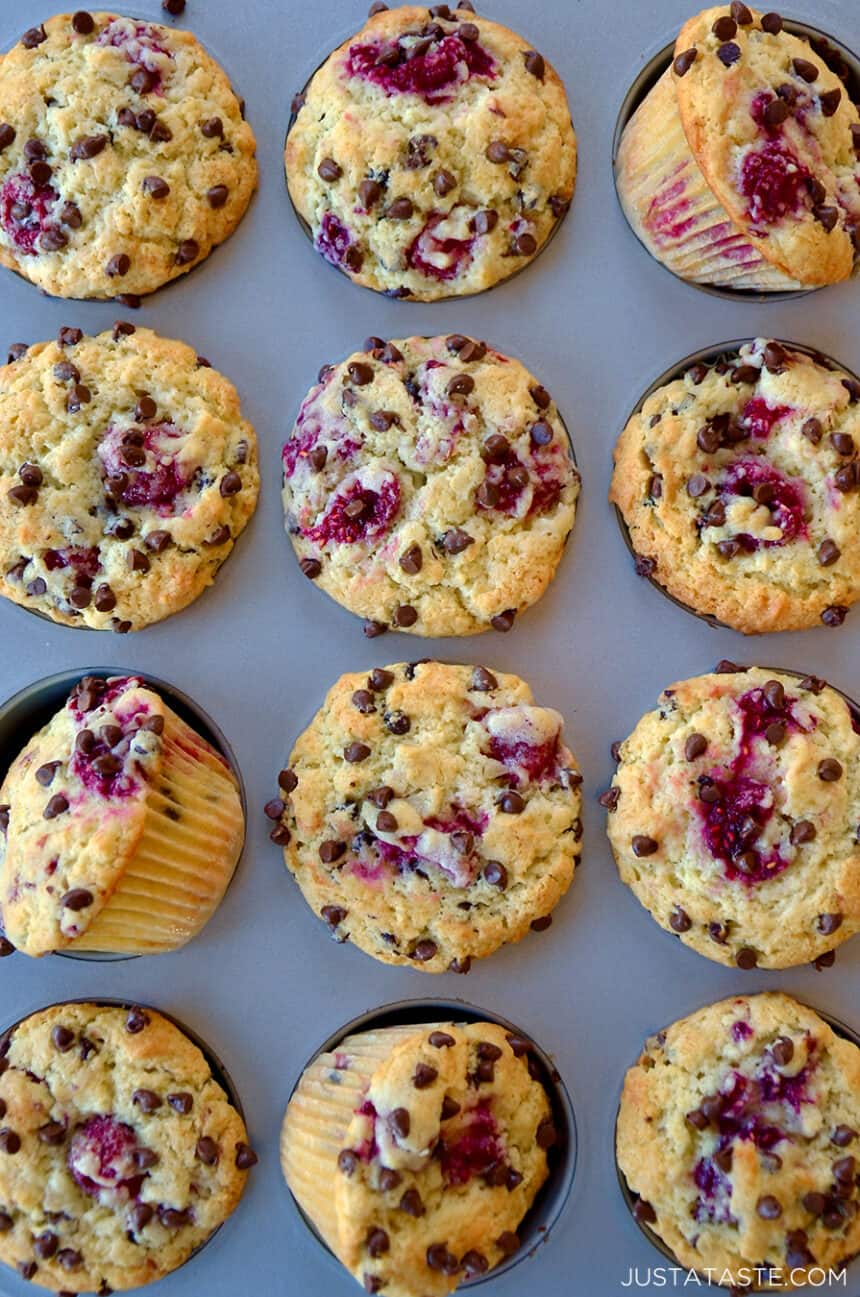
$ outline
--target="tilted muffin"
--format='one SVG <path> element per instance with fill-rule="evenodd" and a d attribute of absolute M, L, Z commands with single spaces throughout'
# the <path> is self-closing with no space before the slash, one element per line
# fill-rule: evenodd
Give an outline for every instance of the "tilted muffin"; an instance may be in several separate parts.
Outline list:
<path fill-rule="evenodd" d="M 235 868 L 244 838 L 244 818 L 237 779 L 224 758 L 138 677 L 87 677 L 73 689 L 66 706 L 23 747 L 0 787 L 0 906 L 5 934 L 15 947 L 33 956 L 64 949 L 152 954 L 181 947 L 203 927 L 221 900 Z"/>
<path fill-rule="evenodd" d="M 629 223 L 651 254 L 679 276 L 693 282 L 769 292 L 819 286 L 848 278 L 852 273 L 860 224 L 860 115 L 838 76 L 805 40 L 785 30 L 777 13 L 763 15 L 740 2 L 708 8 L 685 24 L 675 44 L 674 60 L 631 118 L 622 135 L 616 164 L 618 192 Z"/>
<path fill-rule="evenodd" d="M 860 382 L 821 356 L 812 357 L 788 345 L 757 339 L 711 365 L 699 363 L 650 395 L 629 421 L 616 446 L 610 500 L 618 507 L 628 530 L 640 573 L 652 578 L 688 607 L 747 634 L 842 624 L 851 604 L 860 596 Z"/>
<path fill-rule="evenodd" d="M 393 296 L 428 300 L 473 293 L 493 286 L 528 263 L 544 245 L 570 205 L 576 176 L 576 142 L 563 85 L 551 65 L 521 37 L 464 6 L 454 10 L 406 5 L 373 15 L 361 31 L 332 53 L 295 103 L 297 115 L 287 138 L 285 158 L 289 190 L 298 215 L 308 225 L 318 252 L 358 283 Z"/>
<path fill-rule="evenodd" d="M 554 574 L 573 524 L 580 483 L 564 426 L 549 393 L 521 364 L 464 335 L 389 341 L 369 337 L 364 349 L 337 365 L 325 366 L 302 406 L 283 454 L 285 524 L 304 573 L 349 610 L 369 619 L 366 634 L 378 634 L 388 626 L 425 636 L 466 635 L 491 628 L 508 631 L 516 615 L 540 598 Z"/>
<path fill-rule="evenodd" d="M 210 583 L 255 509 L 259 485 L 255 431 L 242 416 L 236 388 L 184 343 L 165 339 L 148 330 L 118 321 L 111 331 L 85 338 L 80 329 L 61 328 L 57 341 L 15 346 L 0 373 L 0 594 L 63 624 L 123 632 L 144 627 L 188 606 Z"/>
<path fill-rule="evenodd" d="M 608 831 L 621 877 L 658 922 L 702 954 L 723 964 L 780 968 L 822 958 L 860 929 L 860 717 L 839 693 L 812 676 L 803 679 L 760 668 L 742 669 L 726 662 L 724 671 L 680 682 L 663 691 L 657 710 L 646 715 L 619 748 L 619 767 L 603 803 L 609 806 Z"/>
<path fill-rule="evenodd" d="M 772 992 L 723 1000 L 699 1010 L 649 1039 L 637 1064 L 626 1075 L 617 1125 L 617 1160 L 631 1190 L 640 1196 L 633 1213 L 670 1247 L 681 1265 L 746 1288 L 783 1290 L 801 1286 L 847 1261 L 860 1249 L 856 1157 L 860 1124 L 860 1048 L 839 1036 L 812 1010 L 783 994 Z"/>
<path fill-rule="evenodd" d="M 27 32 L 0 61 L 0 262 L 57 297 L 103 298 L 149 293 L 198 264 L 237 227 L 258 181 L 254 137 L 226 75 L 191 33 L 110 13 L 80 11 L 55 16 Z"/>
<path fill-rule="evenodd" d="M 313 911 L 325 920 L 337 941 L 349 940 L 384 963 L 411 965 L 428 972 L 468 972 L 470 962 L 551 923 L 550 913 L 571 883 L 581 848 L 581 776 L 561 738 L 562 718 L 555 710 L 535 706 L 529 686 L 517 677 L 471 667 L 426 661 L 342 676 L 292 751 L 289 768 L 279 773 L 280 797 L 266 805 L 266 813 L 277 822 L 271 837 L 285 848 L 285 860 Z"/>
<path fill-rule="evenodd" d="M 326 1243 L 367 1292 L 396 1297 L 438 1297 L 505 1260 L 520 1246 L 516 1230 L 548 1175 L 547 1152 L 558 1139 L 545 1089 L 530 1073 L 527 1042 L 493 1023 L 411 1025 L 364 1032 L 346 1038 L 333 1053 L 319 1055 L 303 1074 L 289 1104 L 281 1133 L 281 1165 L 293 1195 Z"/>
<path fill-rule="evenodd" d="M 47 1007 L 23 1020 L 4 1038 L 0 1068 L 0 1260 L 42 1287 L 72 1293 L 129 1289 L 154 1281 L 180 1266 L 232 1214 L 243 1192 L 246 1171 L 257 1159 L 247 1142 L 245 1126 L 200 1049 L 176 1025 L 153 1010 L 76 1002 Z"/>

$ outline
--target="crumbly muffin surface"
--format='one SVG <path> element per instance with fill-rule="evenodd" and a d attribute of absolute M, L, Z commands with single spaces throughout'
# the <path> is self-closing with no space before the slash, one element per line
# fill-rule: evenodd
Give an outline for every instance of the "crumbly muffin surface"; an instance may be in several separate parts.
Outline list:
<path fill-rule="evenodd" d="M 802 679 L 759 668 L 703 676 L 677 683 L 664 691 L 657 710 L 645 715 L 619 749 L 619 764 L 609 795 L 608 832 L 622 879 L 661 925 L 707 958 L 743 968 L 791 966 L 824 957 L 860 929 L 860 715 L 834 690 L 812 677 Z"/>
<path fill-rule="evenodd" d="M 291 436 L 283 448 L 284 502 L 287 529 L 305 574 L 343 605 L 368 620 L 376 632 L 388 626 L 424 636 L 465 635 L 488 629 L 509 630 L 516 615 L 538 600 L 552 579 L 573 525 L 580 484 L 564 426 L 550 394 L 522 364 L 462 335 L 389 341 L 373 338 L 344 362 L 325 367 L 301 407 Z"/>
<path fill-rule="evenodd" d="M 297 101 L 297 116 L 286 141 L 286 169 L 289 189 L 298 214 L 309 225 L 317 251 L 357 282 L 387 294 L 425 300 L 480 291 L 511 275 L 536 255 L 562 218 L 572 198 L 576 171 L 576 143 L 563 85 L 547 60 L 515 33 L 466 9 L 430 14 L 426 8 L 407 5 L 375 14 L 360 32 L 333 52 Z"/>
<path fill-rule="evenodd" d="M 710 366 L 700 363 L 652 394 L 629 421 L 616 446 L 610 500 L 619 508 L 630 534 L 639 569 L 688 606 L 747 634 L 841 623 L 860 593 L 860 382 L 822 357 L 815 359 L 789 346 L 759 338 Z"/>
<path fill-rule="evenodd" d="M 284 845 L 286 862 L 313 911 L 322 917 L 338 941 L 349 939 L 382 962 L 410 965 L 429 972 L 467 971 L 472 960 L 548 925 L 550 913 L 570 884 L 581 847 L 581 777 L 561 737 L 562 717 L 551 709 L 535 706 L 528 686 L 520 679 L 477 668 L 426 661 L 342 676 L 293 750 L 289 766 L 279 777 L 281 796 L 265 808 L 277 822 L 272 837 Z"/>
<path fill-rule="evenodd" d="M 235 387 L 183 342 L 161 338 L 150 330 L 119 322 L 111 330 L 91 338 L 72 328 L 62 328 L 56 340 L 13 349 L 11 362 L 0 370 L 0 594 L 64 624 L 121 632 L 140 628 L 184 608 L 210 584 L 254 510 L 259 487 L 256 440 L 252 426 L 243 419 Z"/>
<path fill-rule="evenodd" d="M 856 1160 L 860 1122 L 860 1049 L 838 1036 L 813 1010 L 778 992 L 724 1000 L 693 1013 L 647 1041 L 638 1063 L 626 1075 L 617 1125 L 617 1159 L 631 1189 L 639 1196 L 634 1215 L 669 1245 L 682 1267 L 731 1275 L 738 1285 L 778 1291 L 815 1281 L 815 1276 L 848 1260 L 860 1248 L 860 1217 L 857 1213 Z"/>
<path fill-rule="evenodd" d="M 73 1293 L 136 1287 L 159 1278 L 181 1265 L 233 1211 L 243 1192 L 246 1172 L 256 1159 L 248 1145 L 244 1122 L 213 1075 L 201 1050 L 174 1024 L 151 1009 L 109 1007 L 80 1002 L 54 1006 L 27 1017 L 4 1041 L 0 1077 L 0 1259 L 43 1288 Z"/>
<path fill-rule="evenodd" d="M 225 74 L 190 32 L 107 13 L 56 14 L 28 32 L 0 60 L 0 261 L 49 293 L 60 297 L 107 298 L 148 293 L 195 266 L 234 230 L 246 209 L 257 182 L 254 136 Z"/>

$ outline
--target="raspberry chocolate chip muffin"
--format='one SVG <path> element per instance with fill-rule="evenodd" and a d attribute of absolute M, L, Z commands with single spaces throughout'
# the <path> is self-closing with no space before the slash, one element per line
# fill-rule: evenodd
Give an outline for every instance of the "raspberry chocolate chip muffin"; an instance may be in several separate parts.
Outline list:
<path fill-rule="evenodd" d="M 715 961 L 744 968 L 781 968 L 823 958 L 860 929 L 860 717 L 836 691 L 812 676 L 803 679 L 759 668 L 742 669 L 725 662 L 722 671 L 678 683 L 663 691 L 657 710 L 646 715 L 619 748 L 619 764 L 610 793 L 603 797 L 609 809 L 608 832 L 621 877 L 661 926 L 679 935 L 684 943 Z"/>
<path fill-rule="evenodd" d="M 304 1071 L 287 1109 L 281 1136 L 281 1165 L 291 1193 L 328 1246 L 367 1292 L 394 1297 L 439 1297 L 506 1260 L 520 1246 L 516 1230 L 548 1175 L 547 1152 L 558 1140 L 546 1092 L 529 1068 L 529 1042 L 490 1022 L 387 1027 L 347 1037 L 333 1053 L 322 1054 Z"/>
<path fill-rule="evenodd" d="M 806 41 L 784 29 L 778 13 L 763 14 L 738 2 L 707 9 L 686 23 L 675 44 L 674 60 L 631 118 L 622 135 L 616 165 L 618 193 L 629 223 L 651 254 L 681 278 L 698 283 L 767 292 L 815 287 L 848 278 L 852 273 L 860 224 L 860 117 L 839 77 Z"/>
<path fill-rule="evenodd" d="M 123 632 L 146 626 L 186 607 L 210 584 L 254 510 L 259 486 L 255 432 L 242 416 L 235 387 L 186 345 L 119 321 L 110 332 L 85 338 L 80 329 L 61 328 L 57 341 L 12 348 L 9 364 L 0 369 L 0 594 L 65 625 Z"/>
<path fill-rule="evenodd" d="M 279 774 L 280 796 L 264 808 L 276 823 L 271 838 L 285 849 L 285 860 L 313 911 L 322 917 L 337 941 L 350 940 L 376 959 L 432 972 L 468 972 L 471 960 L 550 925 L 552 910 L 569 887 L 581 849 L 581 776 L 561 738 L 562 718 L 556 711 L 534 705 L 530 688 L 516 676 L 426 660 L 342 676 L 291 753 L 290 766 Z"/>
<path fill-rule="evenodd" d="M 37 1285 L 65 1293 L 125 1291 L 160 1278 L 184 1263 L 232 1213 L 243 1193 L 247 1169 L 256 1161 L 241 1116 L 215 1078 L 204 1054 L 176 1025 L 153 1010 L 76 1002 L 41 1010 L 16 1025 L 3 1039 L 0 1066 L 0 1260 Z"/>
<path fill-rule="evenodd" d="M 681 1264 L 744 1290 L 797 1288 L 842 1265 L 860 1250 L 856 1159 L 860 1121 L 860 1049 L 837 1034 L 815 1012 L 786 995 L 772 992 L 723 1000 L 699 1010 L 648 1040 L 637 1064 L 626 1075 L 617 1124 L 617 1160 L 631 1190 L 639 1196 L 633 1215 L 667 1244 Z"/>
<path fill-rule="evenodd" d="M 789 344 L 757 339 L 712 364 L 695 363 L 681 376 L 652 393 L 628 422 L 616 446 L 610 498 L 624 517 L 640 573 L 651 577 L 688 607 L 747 634 L 841 624 L 860 593 L 860 382 L 817 353 L 811 356 Z"/>
<path fill-rule="evenodd" d="M 576 170 L 576 142 L 563 85 L 548 61 L 517 34 L 474 13 L 465 3 L 458 8 L 406 6 L 374 13 L 362 30 L 332 53 L 294 105 L 297 114 L 287 139 L 285 161 L 291 200 L 322 256 L 359 283 L 392 296 L 428 300 L 475 293 L 504 280 L 536 256 L 565 214 L 573 194 Z"/>
<path fill-rule="evenodd" d="M 221 755 L 167 706 L 161 697 L 139 677 L 84 677 L 74 689 L 65 707 L 29 741 L 10 768 L 0 790 L 0 904 L 6 939 L 30 956 L 58 950 L 155 953 L 180 948 L 202 928 L 219 904 L 237 863 L 244 836 L 244 819 L 237 778 Z"/>
<path fill-rule="evenodd" d="M 56 16 L 29 30 L 0 61 L 0 262 L 54 296 L 105 299 L 149 293 L 198 264 L 237 227 L 258 181 L 254 137 L 226 75 L 190 33 L 127 17 L 80 11 Z"/>
<path fill-rule="evenodd" d="M 552 578 L 572 527 L 580 483 L 565 430 L 550 394 L 521 364 L 464 335 L 389 341 L 368 337 L 364 349 L 337 365 L 325 366 L 305 400 L 283 451 L 284 501 L 287 529 L 305 574 L 347 609 L 369 619 L 364 633 L 374 636 L 389 626 L 423 636 L 467 635 L 489 629 L 509 631 L 516 615 L 540 598 Z"/>

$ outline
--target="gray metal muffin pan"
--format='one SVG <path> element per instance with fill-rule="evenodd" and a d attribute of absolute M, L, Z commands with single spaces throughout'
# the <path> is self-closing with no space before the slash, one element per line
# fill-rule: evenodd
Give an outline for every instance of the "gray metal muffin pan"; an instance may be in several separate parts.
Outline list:
<path fill-rule="evenodd" d="M 111 963 L 13 957 L 0 961 L 4 1021 L 58 999 L 111 996 L 156 1004 L 194 1027 L 226 1059 L 244 1101 L 252 1143 L 261 1156 L 236 1214 L 193 1263 L 158 1284 L 158 1297 L 355 1297 L 355 1281 L 326 1263 L 291 1202 L 278 1163 L 278 1130 L 294 1080 L 321 1039 L 358 1014 L 400 998 L 458 997 L 517 1023 L 551 1055 L 574 1100 L 578 1131 L 577 1174 L 558 1226 L 528 1265 L 485 1283 L 493 1297 L 520 1297 L 523 1281 L 540 1297 L 619 1297 L 649 1289 L 649 1269 L 664 1261 L 636 1226 L 618 1190 L 613 1151 L 615 1113 L 623 1074 L 648 1034 L 703 1004 L 742 990 L 783 989 L 856 1027 L 860 1026 L 860 940 L 842 946 L 833 968 L 744 973 L 713 964 L 665 935 L 617 878 L 597 797 L 612 777 L 611 741 L 624 737 L 669 682 L 706 671 L 719 658 L 780 663 L 819 675 L 860 697 L 860 606 L 839 630 L 817 629 L 746 641 L 734 631 L 712 628 L 668 602 L 637 577 L 606 498 L 614 438 L 650 381 L 685 355 L 728 339 L 763 334 L 808 343 L 860 372 L 860 286 L 851 282 L 785 301 L 761 303 L 705 295 L 668 274 L 632 238 L 613 191 L 612 142 L 619 105 L 648 59 L 672 40 L 697 0 L 582 0 L 487 0 L 486 13 L 519 31 L 556 66 L 567 87 L 581 155 L 576 196 L 556 238 L 529 270 L 485 295 L 433 304 L 394 301 L 359 288 L 321 262 L 294 217 L 283 182 L 282 147 L 292 96 L 325 55 L 365 20 L 364 0 L 254 0 L 190 0 L 183 19 L 228 70 L 257 134 L 262 186 L 237 233 L 190 276 L 145 300 L 142 309 L 50 299 L 13 274 L 0 272 L 1 343 L 48 339 L 65 323 L 98 333 L 120 316 L 189 342 L 235 382 L 260 441 L 263 488 L 258 512 L 210 590 L 188 609 L 157 626 L 122 637 L 53 625 L 0 600 L 0 701 L 42 677 L 100 664 L 162 676 L 197 701 L 228 735 L 245 779 L 251 806 L 244 862 L 221 907 L 197 939 L 178 953 Z M 550 928 L 475 964 L 467 980 L 383 966 L 351 946 L 332 943 L 289 879 L 260 807 L 272 796 L 284 753 L 339 673 L 430 655 L 518 673 L 530 682 L 539 701 L 559 709 L 585 775 L 584 861 Z M 584 482 L 576 525 L 552 587 L 508 634 L 432 642 L 394 633 L 367 642 L 360 623 L 301 576 L 282 526 L 279 449 L 320 366 L 358 348 L 366 336 L 469 332 L 522 360 L 551 391 L 570 428 Z M 814 21 L 847 46 L 860 45 L 856 0 L 791 1 L 790 16 Z M 0 49 L 52 11 L 46 0 L 0 5 Z M 119 9 L 161 21 L 160 0 L 138 0 Z M 16 1297 L 36 1290 L 0 1269 L 0 1293 Z"/>

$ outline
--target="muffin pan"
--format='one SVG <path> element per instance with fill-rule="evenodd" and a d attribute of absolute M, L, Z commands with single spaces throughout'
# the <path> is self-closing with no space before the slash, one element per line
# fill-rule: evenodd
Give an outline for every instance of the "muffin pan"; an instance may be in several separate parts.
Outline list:
<path fill-rule="evenodd" d="M 262 810 L 291 745 L 339 674 L 426 655 L 516 673 L 565 717 L 584 767 L 584 832 L 582 873 L 555 912 L 552 928 L 475 964 L 467 979 L 444 974 L 431 992 L 448 1003 L 463 995 L 484 1014 L 520 1022 L 551 1056 L 575 1098 L 578 1131 L 577 1170 L 568 1201 L 545 1246 L 517 1270 L 488 1280 L 480 1292 L 516 1297 L 524 1278 L 535 1297 L 621 1297 L 649 1290 L 629 1277 L 664 1262 L 633 1222 L 618 1190 L 612 1151 L 615 1113 L 624 1072 L 649 1032 L 733 991 L 779 988 L 859 1026 L 860 940 L 844 945 L 833 968 L 743 974 L 696 958 L 665 937 L 617 878 L 597 797 L 611 781 L 610 742 L 626 735 L 668 682 L 706 672 L 720 657 L 807 669 L 860 699 L 860 609 L 835 633 L 824 628 L 748 641 L 733 631 L 710 627 L 657 596 L 637 577 L 606 499 L 614 438 L 651 380 L 687 353 L 744 335 L 784 336 L 820 349 L 860 373 L 857 281 L 783 301 L 749 302 L 697 292 L 658 266 L 632 238 L 616 200 L 611 169 L 612 131 L 626 85 L 697 7 L 688 0 L 617 0 L 610 14 L 598 0 L 544 0 L 526 9 L 514 0 L 475 1 L 490 17 L 528 35 L 557 69 L 566 87 L 581 150 L 575 202 L 550 246 L 519 276 L 473 298 L 427 305 L 387 299 L 327 269 L 305 240 L 286 198 L 281 157 L 292 95 L 335 45 L 363 24 L 369 0 L 317 0 L 311 5 L 189 0 L 181 18 L 242 88 L 258 142 L 262 186 L 237 231 L 191 275 L 146 299 L 139 313 L 120 303 L 75 303 L 46 298 L 14 275 L 0 275 L 3 344 L 51 337 L 65 324 L 96 334 L 119 316 L 187 341 L 234 381 L 259 438 L 263 487 L 257 515 L 208 594 L 174 618 L 122 639 L 47 623 L 0 605 L 0 700 L 60 672 L 69 681 L 91 668 L 164 677 L 218 721 L 239 757 L 250 804 L 245 858 L 221 906 L 201 934 L 175 956 L 110 963 L 16 957 L 0 960 L 5 1018 L 18 1018 L 34 1005 L 104 995 L 165 1005 L 222 1046 L 246 1104 L 251 1142 L 260 1156 L 240 1210 L 196 1262 L 159 1283 L 158 1296 L 353 1297 L 362 1290 L 322 1254 L 293 1207 L 278 1165 L 278 1130 L 291 1086 L 326 1032 L 372 1007 L 430 994 L 424 973 L 379 965 L 348 945 L 330 948 L 287 873 Z M 455 332 L 484 338 L 537 373 L 566 416 L 584 483 L 574 537 L 545 596 L 508 633 L 420 643 L 392 632 L 375 641 L 300 574 L 285 536 L 279 494 L 281 445 L 319 365 L 360 348 L 364 338 Z M 836 42 L 857 41 L 856 0 L 794 0 L 790 14 L 823 24 Z M 44 0 L 0 6 L 0 50 L 52 10 Z M 120 9 L 169 23 L 159 0 L 124 0 Z M 38 1292 L 4 1268 L 0 1288 L 10 1297 Z"/>
<path fill-rule="evenodd" d="M 860 103 L 860 58 L 842 42 L 819 28 L 784 15 L 784 30 L 807 41 L 827 66 L 839 75 L 852 101 Z M 617 188 L 616 168 L 621 140 L 625 127 L 639 106 L 669 66 L 673 58 L 675 42 L 675 35 L 671 41 L 650 57 L 631 84 L 619 108 L 612 140 L 612 164 Z M 755 302 L 762 303 L 797 299 L 819 289 L 806 289 L 766 292 L 681 281 L 705 293 L 737 302 Z M 683 12 L 681 21 L 698 11 L 695 2 Z M 645 253 L 651 258 L 651 254 L 634 232 L 630 231 Z M 670 269 L 663 267 L 674 278 L 678 278 Z M 815 6 L 808 6 L 811 13 Z"/>
<path fill-rule="evenodd" d="M 461 1287 L 471 1290 L 500 1277 L 537 1254 L 558 1222 L 571 1191 L 577 1163 L 577 1130 L 573 1105 L 567 1089 L 553 1061 L 526 1031 L 499 1015 L 460 1000 L 422 999 L 399 1001 L 362 1014 L 334 1032 L 311 1056 L 303 1066 L 302 1072 L 321 1054 L 335 1051 L 342 1040 L 353 1034 L 396 1026 L 441 1022 L 492 1022 L 530 1042 L 529 1058 L 537 1063 L 536 1074 L 549 1098 L 559 1141 L 548 1151 L 549 1175 L 518 1231 L 522 1245 L 516 1253 L 486 1274 L 463 1283 Z M 290 1194 L 295 1209 L 330 1264 L 343 1274 L 342 1268 L 305 1213 Z"/>

